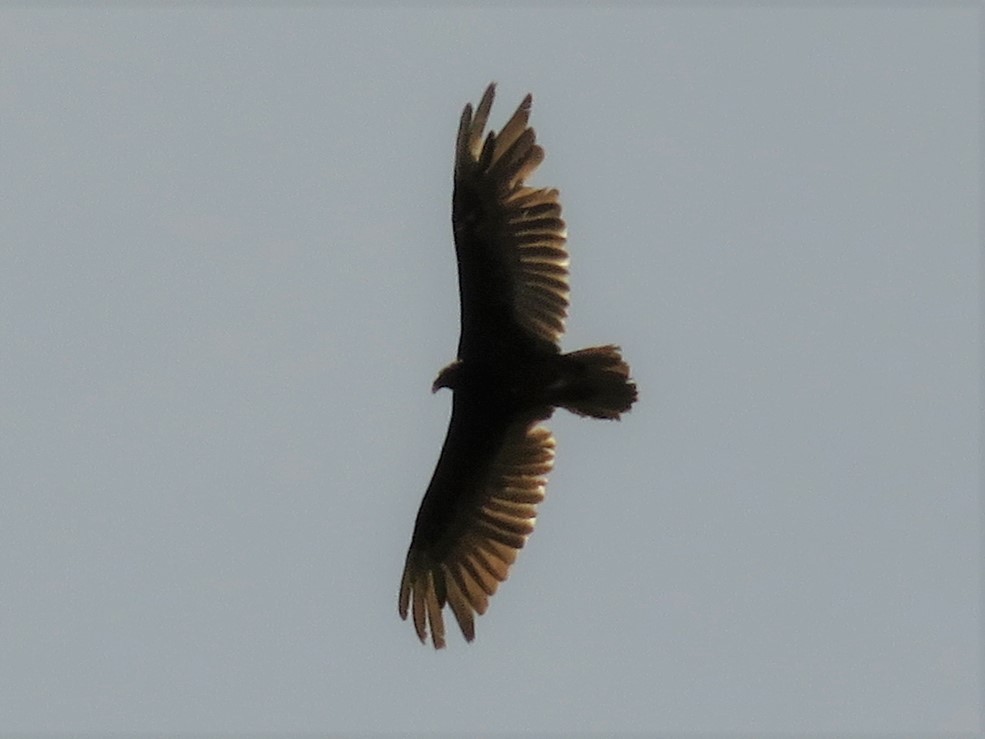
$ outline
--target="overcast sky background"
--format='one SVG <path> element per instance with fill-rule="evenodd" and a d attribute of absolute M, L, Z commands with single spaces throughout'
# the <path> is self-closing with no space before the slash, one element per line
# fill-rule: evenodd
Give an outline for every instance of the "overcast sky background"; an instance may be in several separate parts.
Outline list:
<path fill-rule="evenodd" d="M 981 136 L 980 8 L 551 8 L 522 10 L 297 8 L 291 9 L 0 9 L 0 731 L 313 732 L 735 732 L 972 732 L 981 730 Z M 457 345 L 458 297 L 449 219 L 453 144 L 461 108 L 498 80 L 492 123 L 501 125 L 528 91 L 534 94 L 532 121 L 548 156 L 532 183 L 560 188 L 569 228 L 573 293 L 566 348 L 621 343 L 642 397 L 621 424 L 558 415 L 551 422 L 559 450 L 536 532 L 467 646 L 455 628 L 443 653 L 421 645 L 396 612 L 397 587 L 415 516 L 445 433 L 451 396 L 428 388 Z"/>

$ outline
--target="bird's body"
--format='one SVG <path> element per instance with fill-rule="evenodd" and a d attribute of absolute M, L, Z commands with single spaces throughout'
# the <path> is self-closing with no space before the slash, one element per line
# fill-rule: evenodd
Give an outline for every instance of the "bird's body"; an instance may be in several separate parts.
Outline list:
<path fill-rule="evenodd" d="M 499 134 L 483 135 L 495 88 L 490 84 L 474 114 L 470 105 L 463 112 L 456 148 L 453 220 L 461 301 L 461 331 L 457 360 L 440 372 L 433 388 L 448 387 L 453 391 L 453 412 L 439 461 L 419 511 L 400 587 L 399 612 L 404 619 L 412 611 L 417 634 L 424 642 L 429 626 L 434 647 L 444 647 L 443 607 L 449 604 L 467 640 L 474 638 L 474 613 L 482 614 L 533 527 L 554 456 L 554 437 L 537 423 L 550 417 L 557 406 L 580 415 L 616 419 L 636 401 L 636 388 L 616 346 L 601 346 L 562 355 L 558 342 L 563 332 L 568 300 L 566 234 L 556 190 L 528 188 L 523 182 L 544 157 L 527 122 L 531 103 L 529 94 Z"/>

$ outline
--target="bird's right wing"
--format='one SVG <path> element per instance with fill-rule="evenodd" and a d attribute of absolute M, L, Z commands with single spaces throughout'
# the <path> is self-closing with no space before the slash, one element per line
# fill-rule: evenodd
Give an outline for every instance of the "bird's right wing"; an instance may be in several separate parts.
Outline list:
<path fill-rule="evenodd" d="M 547 429 L 535 425 L 537 418 L 499 422 L 467 408 L 457 399 L 442 453 L 419 512 L 400 587 L 398 612 L 405 620 L 410 611 L 420 640 L 425 642 L 429 629 L 435 649 L 445 646 L 445 634 L 442 608 L 449 605 L 467 641 L 475 636 L 474 615 L 484 613 L 500 582 L 507 580 L 509 569 L 534 527 L 538 505 L 544 499 L 546 476 L 553 466 L 555 440 Z"/>

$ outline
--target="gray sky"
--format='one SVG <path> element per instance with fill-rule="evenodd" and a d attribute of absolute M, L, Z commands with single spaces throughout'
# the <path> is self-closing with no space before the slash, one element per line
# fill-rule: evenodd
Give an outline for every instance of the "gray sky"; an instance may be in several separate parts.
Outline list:
<path fill-rule="evenodd" d="M 566 732 L 970 732 L 982 729 L 980 529 L 980 10 L 972 5 L 942 9 L 625 8 L 520 10 L 428 9 L 0 10 L 0 731 Z M 414 519 L 445 433 L 451 396 L 428 388 L 457 345 L 458 301 L 449 218 L 453 143 L 461 108 L 498 80 L 493 122 L 498 128 L 528 90 L 534 94 L 533 122 L 548 157 L 532 183 L 560 188 L 569 228 L 573 293 L 566 348 L 619 342 L 632 366 L 642 399 L 621 424 L 555 416 L 558 456 L 536 532 L 467 646 L 455 630 L 441 654 L 423 646 L 396 613 L 397 586 Z"/>

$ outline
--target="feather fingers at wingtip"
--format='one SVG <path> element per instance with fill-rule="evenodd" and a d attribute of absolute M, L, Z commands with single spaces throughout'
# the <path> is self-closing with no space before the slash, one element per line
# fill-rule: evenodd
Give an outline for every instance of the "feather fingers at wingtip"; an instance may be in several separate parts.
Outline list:
<path fill-rule="evenodd" d="M 410 566 L 406 565 L 401 579 L 401 583 L 398 598 L 398 612 L 402 620 L 406 620 L 409 606 L 411 593 L 410 570 Z"/>
<path fill-rule="evenodd" d="M 495 144 L 495 134 L 490 130 L 485 140 L 478 158 L 477 166 L 480 171 L 487 171 L 492 161 Z"/>
<path fill-rule="evenodd" d="M 526 129 L 529 120 L 530 106 L 529 95 L 518 107 L 508 122 L 503 126 L 498 134 L 496 151 L 494 158 L 498 159 L 521 136 Z"/>
<path fill-rule="evenodd" d="M 426 640 L 427 636 L 426 621 L 426 609 L 425 604 L 426 590 L 424 582 L 420 582 L 420 578 L 414 578 L 418 580 L 413 587 L 413 617 L 416 633 L 423 644 Z"/>
<path fill-rule="evenodd" d="M 495 83 L 491 83 L 486 89 L 474 114 L 471 119 L 469 133 L 470 150 L 473 157 L 478 158 L 480 149 L 479 147 L 495 95 Z"/>
<path fill-rule="evenodd" d="M 467 578 L 470 587 L 469 594 L 469 598 L 476 613 L 482 615 L 488 610 L 489 600 L 489 596 L 486 591 L 480 580 L 476 579 L 464 566 L 460 565 L 463 578 Z"/>
<path fill-rule="evenodd" d="M 473 610 L 467 598 L 461 591 L 456 580 L 446 567 L 446 576 L 448 595 L 448 602 L 466 640 L 470 642 L 475 638 L 475 631 Z"/>
<path fill-rule="evenodd" d="M 532 96 L 528 93 L 522 100 L 508 121 L 502 126 L 498 135 L 503 138 L 503 142 L 499 150 L 500 153 L 506 151 L 525 131 L 530 130 L 528 124 L 532 106 Z"/>
<path fill-rule="evenodd" d="M 443 607 L 446 601 L 447 597 L 445 582 L 443 575 L 443 571 L 438 563 L 434 563 L 430 571 L 431 579 L 431 587 L 436 601 L 439 607 Z"/>
<path fill-rule="evenodd" d="M 490 164 L 489 175 L 494 179 L 503 179 L 504 175 L 509 172 L 521 162 L 527 160 L 531 155 L 535 146 L 535 131 L 531 128 L 526 128 L 507 146 L 497 147 L 497 155 Z"/>
<path fill-rule="evenodd" d="M 488 176 L 502 187 L 511 185 L 515 173 L 532 155 L 532 147 L 534 139 L 534 131 L 528 127 L 499 159 L 493 159 L 488 170 Z"/>
<path fill-rule="evenodd" d="M 445 646 L 444 635 L 444 626 L 441 608 L 434 586 L 434 572 L 429 570 L 428 577 L 428 596 L 425 601 L 427 606 L 427 619 L 430 624 L 432 643 L 437 650 Z"/>
<path fill-rule="evenodd" d="M 463 111 L 460 121 L 456 145 L 455 172 L 456 178 L 463 177 L 465 168 L 472 158 L 471 145 L 469 134 L 471 123 L 472 109 L 471 104 L 468 104 Z"/>

